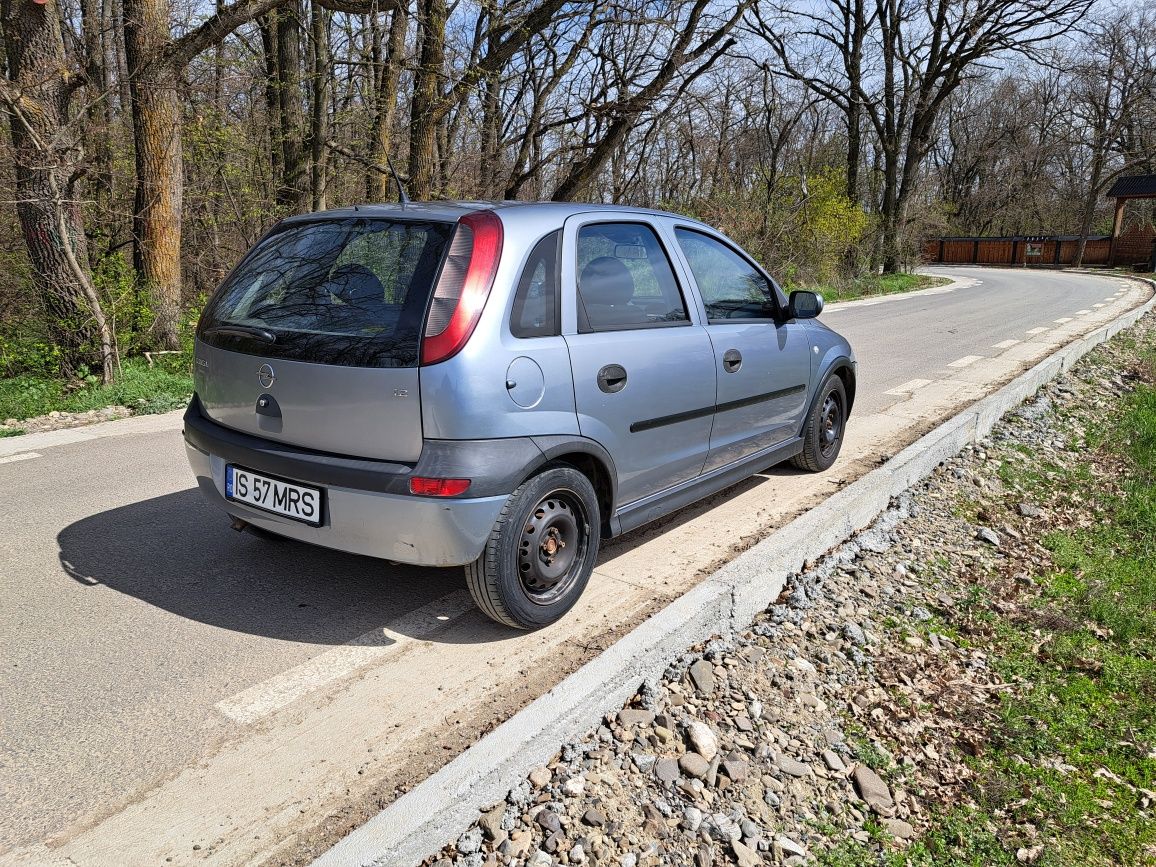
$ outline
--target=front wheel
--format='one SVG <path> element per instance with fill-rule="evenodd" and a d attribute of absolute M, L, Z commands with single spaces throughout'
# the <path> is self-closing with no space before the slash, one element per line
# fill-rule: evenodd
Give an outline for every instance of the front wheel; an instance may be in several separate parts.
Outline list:
<path fill-rule="evenodd" d="M 536 629 L 560 619 L 577 601 L 588 582 L 596 560 L 600 538 L 599 512 L 596 494 L 589 480 L 579 471 L 566 465 L 547 469 L 523 483 L 509 498 L 479 559 L 465 567 L 467 585 L 477 605 L 490 619 L 518 629 Z"/>
<path fill-rule="evenodd" d="M 843 440 L 847 415 L 847 400 L 845 386 L 838 374 L 831 374 L 825 381 L 807 418 L 804 433 L 803 450 L 791 460 L 800 469 L 815 472 L 823 471 L 833 465 L 839 454 Z"/>

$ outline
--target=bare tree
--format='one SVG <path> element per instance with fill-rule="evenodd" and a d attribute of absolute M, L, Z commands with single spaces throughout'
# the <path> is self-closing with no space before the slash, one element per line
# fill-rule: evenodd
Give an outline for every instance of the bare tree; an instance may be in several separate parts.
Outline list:
<path fill-rule="evenodd" d="M 66 55 L 57 3 L 31 3 L 20 0 L 3 0 L 1 7 L 8 76 L 0 80 L 0 96 L 9 118 L 16 168 L 16 206 L 27 250 L 54 338 L 61 350 L 64 373 L 71 375 L 87 362 L 99 366 L 104 382 L 112 381 L 115 359 L 115 339 L 91 279 L 83 217 L 75 186 L 86 168 L 73 99 L 86 81 L 84 71 Z"/>
<path fill-rule="evenodd" d="M 1156 101 L 1156 44 L 1152 39 L 1156 18 L 1150 9 L 1128 11 L 1092 23 L 1077 54 L 1068 58 L 1070 77 L 1069 108 L 1075 121 L 1073 145 L 1085 149 L 1089 156 L 1085 192 L 1082 203 L 1078 247 L 1072 264 L 1082 266 L 1087 239 L 1091 233 L 1097 205 L 1106 187 L 1114 178 L 1156 158 L 1152 139 L 1142 131 L 1153 116 L 1152 106 Z"/>

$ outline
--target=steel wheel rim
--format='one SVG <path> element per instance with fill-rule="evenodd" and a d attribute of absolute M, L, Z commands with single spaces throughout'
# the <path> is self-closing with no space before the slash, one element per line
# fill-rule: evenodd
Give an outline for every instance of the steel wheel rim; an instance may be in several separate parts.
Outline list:
<path fill-rule="evenodd" d="M 837 393 L 833 389 L 825 396 L 820 415 L 820 451 L 824 457 L 830 457 L 841 438 L 843 418 L 842 407 Z"/>
<path fill-rule="evenodd" d="M 519 541 L 517 563 L 520 587 L 528 600 L 537 605 L 549 605 L 567 594 L 580 577 L 588 545 L 588 517 L 581 501 L 572 491 L 556 490 L 542 497 L 526 518 Z"/>

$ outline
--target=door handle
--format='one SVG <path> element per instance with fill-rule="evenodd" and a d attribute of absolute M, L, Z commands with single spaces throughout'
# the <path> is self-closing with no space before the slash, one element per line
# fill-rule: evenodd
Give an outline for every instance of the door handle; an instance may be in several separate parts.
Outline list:
<path fill-rule="evenodd" d="M 627 380 L 627 372 L 621 365 L 611 364 L 603 367 L 598 371 L 597 380 L 599 389 L 605 393 L 617 393 L 625 387 Z"/>
<path fill-rule="evenodd" d="M 722 362 L 724 370 L 729 373 L 735 373 L 740 369 L 742 362 L 742 357 L 740 352 L 734 349 L 730 349 L 725 352 L 723 356 Z"/>

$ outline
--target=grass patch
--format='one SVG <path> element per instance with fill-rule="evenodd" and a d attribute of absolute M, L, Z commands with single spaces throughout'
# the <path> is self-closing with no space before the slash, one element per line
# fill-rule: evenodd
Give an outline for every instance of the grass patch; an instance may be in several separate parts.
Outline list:
<path fill-rule="evenodd" d="M 0 428 L 0 438 L 10 437 L 22 435 L 26 432 L 23 429 L 15 428 L 16 429 Z"/>
<path fill-rule="evenodd" d="M 1028 602 L 1041 631 L 1012 622 L 974 598 L 971 613 L 984 606 L 999 653 L 990 660 L 1005 679 L 1027 684 L 1016 696 L 1005 696 L 987 754 L 973 764 L 978 778 L 972 794 L 979 807 L 964 823 L 969 833 L 957 835 L 958 810 L 941 814 L 930 832 L 902 853 L 896 864 L 975 865 L 1015 863 L 1016 847 L 1029 843 L 1016 829 L 1035 826 L 1043 848 L 1035 865 L 1156 865 L 1156 805 L 1143 806 L 1144 792 L 1156 791 L 1156 386 L 1139 385 L 1099 437 L 1100 455 L 1086 455 L 1067 467 L 1005 462 L 999 470 L 1002 480 L 1060 504 L 1080 504 L 1095 520 L 1049 532 L 1042 541 L 1053 557 L 1053 570 L 1040 578 L 1040 594 Z M 1096 484 L 1091 461 L 1104 460 L 1117 467 L 1115 485 Z M 827 865 L 854 863 L 846 844 Z M 982 829 L 1003 828 L 995 838 Z M 892 863 L 888 853 L 875 863 Z"/>
<path fill-rule="evenodd" d="M 844 284 L 819 286 L 814 289 L 822 294 L 827 303 L 902 293 L 944 285 L 952 282 L 950 278 L 922 274 L 900 273 L 896 274 L 880 275 L 872 274 Z"/>
<path fill-rule="evenodd" d="M 817 863 L 823 867 L 865 867 L 870 864 L 885 867 L 991 867 L 1017 864 L 1014 853 L 1009 854 L 1000 843 L 994 828 L 987 825 L 981 813 L 969 808 L 961 807 L 941 816 L 936 827 L 905 849 L 879 849 L 879 844 L 888 844 L 891 835 L 875 820 L 870 818 L 865 826 L 875 846 L 847 840 L 817 855 Z"/>
<path fill-rule="evenodd" d="M 193 389 L 189 358 L 185 356 L 163 356 L 151 368 L 143 357 L 124 361 L 121 374 L 113 384 L 104 386 L 89 377 L 77 383 L 69 384 L 53 378 L 25 375 L 0 380 L 0 421 L 12 418 L 19 420 L 47 414 L 54 411 L 76 413 L 117 405 L 127 406 L 138 414 L 158 413 L 176 409 L 187 403 Z"/>
<path fill-rule="evenodd" d="M 990 663 L 1005 681 L 1022 687 L 1004 695 L 980 757 L 967 760 L 975 775 L 958 803 L 945 802 L 933 811 L 931 826 L 905 848 L 888 842 L 885 828 L 867 826 L 868 841 L 843 840 L 815 856 L 823 867 L 981 867 L 1018 864 L 1021 847 L 1035 867 L 1156 865 L 1156 690 L 1156 386 L 1141 383 L 1088 437 L 1099 449 L 1071 453 L 1071 462 L 1039 462 L 1028 449 L 1016 449 L 998 472 L 1008 487 L 1066 511 L 1071 520 L 1041 538 L 1053 560 L 1019 604 L 1006 607 L 1006 577 L 993 570 L 994 584 L 970 583 L 957 603 L 962 625 L 980 626 Z M 848 738 L 864 762 L 871 765 L 870 743 Z M 965 499 L 957 509 L 968 514 L 974 504 Z M 1150 367 L 1156 352 L 1148 352 L 1144 363 Z"/>

